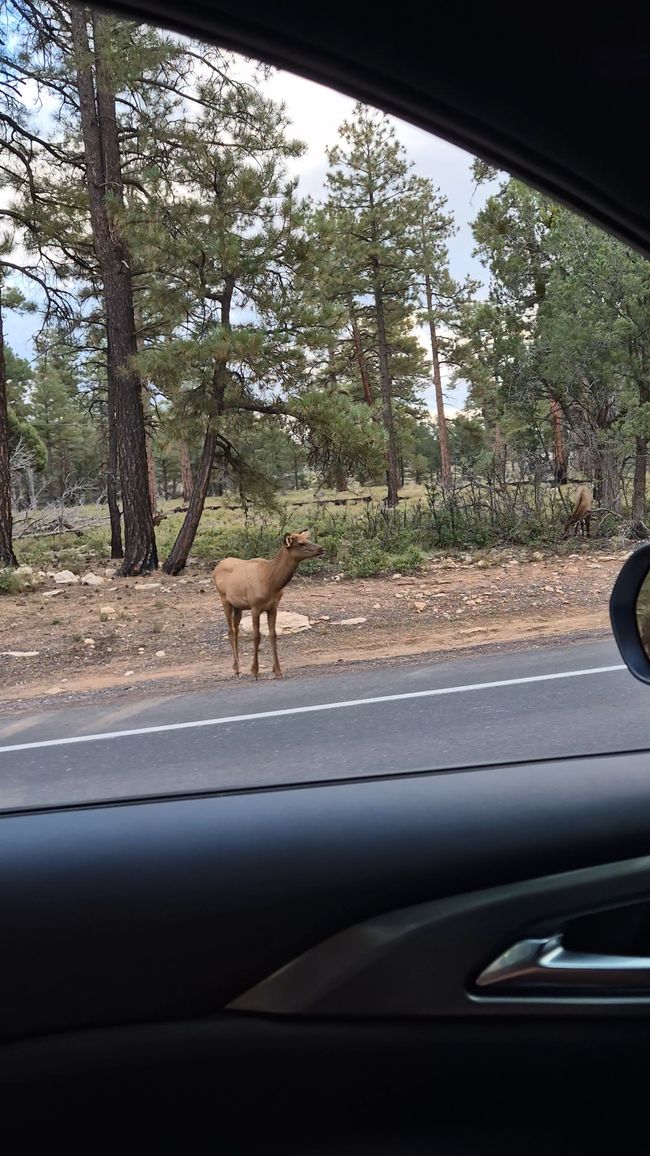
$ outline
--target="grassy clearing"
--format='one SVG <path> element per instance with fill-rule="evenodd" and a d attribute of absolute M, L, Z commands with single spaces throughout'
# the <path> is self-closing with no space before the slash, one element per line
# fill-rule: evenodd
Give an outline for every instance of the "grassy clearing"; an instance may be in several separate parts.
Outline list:
<path fill-rule="evenodd" d="M 388 511 L 377 498 L 384 495 L 381 488 L 317 495 L 307 490 L 278 496 L 274 512 L 250 510 L 246 514 L 233 495 L 209 499 L 191 555 L 212 565 L 229 554 L 245 558 L 273 555 L 287 531 L 311 527 L 316 538 L 325 548 L 325 555 L 304 566 L 306 573 L 326 572 L 334 568 L 346 577 L 359 578 L 393 571 L 414 572 L 426 558 L 440 552 L 469 551 L 482 553 L 503 546 L 552 546 L 560 553 L 575 551 L 577 539 L 559 543 L 566 503 L 548 490 L 540 499 L 529 486 L 498 491 L 477 482 L 449 496 L 439 489 L 412 485 L 404 488 L 398 509 Z M 65 534 L 20 537 L 20 521 L 17 528 L 16 549 L 20 562 L 41 570 L 66 568 L 78 574 L 108 560 L 109 526 L 105 506 L 77 506 L 65 512 L 68 524 L 80 528 Z M 164 560 L 174 541 L 184 518 L 176 500 L 161 504 L 165 516 L 157 531 L 159 557 Z M 5 575 L 0 583 L 0 593 L 16 593 L 15 576 Z M 370 497 L 370 502 L 349 502 L 354 498 Z M 612 530 L 602 526 L 602 535 Z"/>

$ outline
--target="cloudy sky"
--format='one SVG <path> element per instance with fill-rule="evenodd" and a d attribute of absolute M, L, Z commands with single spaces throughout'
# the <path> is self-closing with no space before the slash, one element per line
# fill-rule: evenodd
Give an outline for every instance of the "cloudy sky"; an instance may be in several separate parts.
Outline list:
<path fill-rule="evenodd" d="M 449 243 L 452 274 L 460 280 L 467 275 L 485 281 L 485 271 L 472 253 L 473 245 L 470 223 L 483 203 L 486 195 L 483 189 L 475 189 L 471 174 L 471 157 L 460 149 L 403 122 L 394 121 L 398 134 L 418 174 L 431 178 L 447 198 L 459 230 Z M 322 193 L 326 168 L 325 147 L 336 142 L 338 126 L 350 114 L 354 102 L 336 92 L 279 70 L 272 74 L 265 86 L 270 96 L 285 103 L 295 136 L 306 143 L 307 149 L 302 157 L 292 162 L 294 172 L 299 176 L 301 193 L 317 197 Z M 17 353 L 30 359 L 33 354 L 31 339 L 35 326 L 34 318 L 11 315 L 6 318 L 6 340 Z M 463 404 L 464 392 L 463 388 L 452 390 L 446 383 L 446 398 L 450 414 Z M 427 399 L 430 409 L 434 408 L 433 389 Z"/>

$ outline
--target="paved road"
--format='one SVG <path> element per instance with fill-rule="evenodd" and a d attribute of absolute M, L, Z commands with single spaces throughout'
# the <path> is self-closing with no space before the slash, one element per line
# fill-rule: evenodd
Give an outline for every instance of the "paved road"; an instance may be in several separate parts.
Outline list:
<path fill-rule="evenodd" d="M 32 715 L 0 719 L 0 807 L 43 805 L 173 792 L 245 787 L 499 762 L 650 747 L 650 688 L 637 683 L 623 667 L 614 642 L 599 642 L 419 665 L 393 663 L 359 672 L 220 686 L 213 692 L 54 709 Z"/>

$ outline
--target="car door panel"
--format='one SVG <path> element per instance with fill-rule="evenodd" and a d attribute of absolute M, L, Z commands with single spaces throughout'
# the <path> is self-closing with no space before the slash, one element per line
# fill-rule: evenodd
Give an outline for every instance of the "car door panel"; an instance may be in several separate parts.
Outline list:
<path fill-rule="evenodd" d="M 4 1039 L 81 1027 L 211 1015 L 305 951 L 353 925 L 399 909 L 505 884 L 626 859 L 649 853 L 650 785 L 647 754 L 636 754 L 374 780 L 6 816 L 1 820 L 0 877 L 11 882 L 0 894 L 0 924 L 11 951 L 3 956 L 0 971 L 5 1002 L 1 1026 Z"/>

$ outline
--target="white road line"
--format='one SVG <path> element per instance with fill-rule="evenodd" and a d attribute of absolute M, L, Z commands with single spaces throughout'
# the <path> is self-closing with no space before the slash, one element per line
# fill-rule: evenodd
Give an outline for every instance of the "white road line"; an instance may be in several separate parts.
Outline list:
<path fill-rule="evenodd" d="M 240 715 L 146 727 L 133 729 L 0 746 L 0 754 L 33 749 L 70 745 L 188 729 L 240 723 L 317 712 L 368 706 L 383 703 L 487 690 L 503 687 L 621 671 L 626 669 L 624 664 L 595 668 L 464 685 L 359 699 L 318 704 Z"/>

